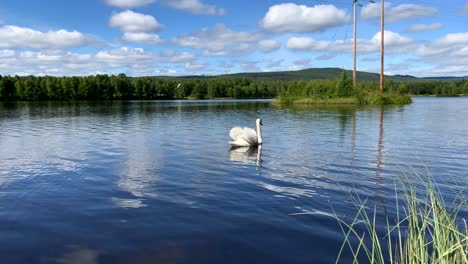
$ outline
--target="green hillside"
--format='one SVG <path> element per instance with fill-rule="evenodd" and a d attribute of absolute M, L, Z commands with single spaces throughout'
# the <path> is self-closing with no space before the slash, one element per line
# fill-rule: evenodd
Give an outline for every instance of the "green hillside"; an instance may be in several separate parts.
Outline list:
<path fill-rule="evenodd" d="M 305 80 L 325 79 L 330 80 L 335 80 L 339 78 L 343 70 L 339 68 L 309 68 L 311 69 L 306 69 L 294 71 L 261 72 L 241 73 L 229 74 L 214 76 L 185 76 L 173 77 L 165 76 L 165 78 L 176 79 L 196 79 L 219 78 L 245 78 L 260 81 L 282 81 Z M 420 78 L 408 75 L 398 75 L 390 76 L 386 75 L 386 80 L 405 81 L 437 80 L 442 80 L 446 81 L 451 80 L 459 80 L 468 78 L 468 77 L 442 77 Z M 377 73 L 373 73 L 358 71 L 357 74 L 358 81 L 378 81 L 381 76 Z M 352 76 L 352 71 L 346 69 L 348 76 Z"/>
<path fill-rule="evenodd" d="M 311 68 L 302 70 L 294 71 L 265 72 L 251 73 L 242 73 L 226 75 L 223 75 L 223 77 L 243 77 L 256 80 L 268 81 L 269 80 L 278 80 L 287 81 L 298 80 L 331 79 L 338 79 L 344 69 L 336 68 Z M 359 80 L 374 81 L 379 80 L 379 75 L 374 73 L 358 72 L 357 76 Z M 348 71 L 348 76 L 352 75 L 352 71 Z"/>

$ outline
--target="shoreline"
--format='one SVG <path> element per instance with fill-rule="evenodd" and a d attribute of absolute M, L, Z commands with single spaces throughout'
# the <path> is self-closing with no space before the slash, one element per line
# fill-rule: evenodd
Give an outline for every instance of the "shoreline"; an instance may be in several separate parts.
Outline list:
<path fill-rule="evenodd" d="M 385 95 L 375 94 L 377 95 L 357 96 L 342 97 L 330 98 L 318 98 L 314 97 L 300 98 L 279 97 L 277 101 L 273 102 L 276 104 L 287 105 L 400 105 L 411 104 L 412 102 L 411 96 L 405 95 L 383 94 Z"/>

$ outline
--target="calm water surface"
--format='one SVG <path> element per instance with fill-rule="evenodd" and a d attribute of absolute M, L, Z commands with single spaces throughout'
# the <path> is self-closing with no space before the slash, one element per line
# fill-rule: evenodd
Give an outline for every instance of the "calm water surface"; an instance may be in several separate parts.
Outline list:
<path fill-rule="evenodd" d="M 376 206 L 379 216 L 386 209 L 392 211 L 394 200 L 394 183 L 404 170 L 431 171 L 449 201 L 460 191 L 466 195 L 463 185 L 468 179 L 468 98 L 415 98 L 413 104 L 406 106 L 355 108 L 351 107 L 275 108 L 266 101 L 218 101 L 79 103 L 32 103 L 0 104 L 0 258 L 3 263 L 310 263 L 328 263 L 334 261 L 343 237 L 335 221 L 317 212 L 331 212 L 332 208 L 341 216 L 352 216 L 356 212 L 349 200 L 349 190 L 353 189 Z M 256 117 L 263 118 L 264 144 L 261 150 L 229 150 L 229 129 L 234 126 L 254 126 Z M 468 208 L 462 208 L 461 216 L 468 217 Z M 302 212 L 316 212 L 306 215 L 293 215 Z"/>

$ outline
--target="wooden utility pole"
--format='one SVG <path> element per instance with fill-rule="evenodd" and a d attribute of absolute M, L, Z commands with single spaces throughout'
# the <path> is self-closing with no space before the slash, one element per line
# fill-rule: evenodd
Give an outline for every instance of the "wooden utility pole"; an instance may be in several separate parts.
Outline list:
<path fill-rule="evenodd" d="M 354 16 L 354 31 L 353 50 L 353 87 L 356 87 L 356 78 L 357 80 L 356 73 L 356 50 L 357 28 L 356 23 L 357 25 L 356 16 L 356 6 L 357 0 L 353 0 Z"/>
<path fill-rule="evenodd" d="M 380 93 L 383 94 L 384 92 L 384 0 L 381 0 L 381 62 L 380 81 Z"/>

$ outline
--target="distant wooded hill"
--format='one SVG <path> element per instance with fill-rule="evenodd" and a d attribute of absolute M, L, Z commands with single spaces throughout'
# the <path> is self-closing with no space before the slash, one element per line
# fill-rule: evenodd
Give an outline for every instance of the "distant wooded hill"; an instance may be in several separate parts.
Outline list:
<path fill-rule="evenodd" d="M 166 76 L 166 78 L 185 79 L 191 79 L 220 78 L 245 78 L 260 81 L 283 81 L 306 80 L 313 80 L 317 79 L 334 80 L 338 79 L 342 73 L 344 69 L 336 68 L 311 68 L 302 70 L 292 71 L 262 72 L 240 73 L 212 76 L 198 75 L 186 76 L 170 77 Z M 437 77 L 420 78 L 408 75 L 391 75 L 393 76 L 386 75 L 386 80 L 403 81 L 439 80 L 444 81 L 468 79 L 468 76 L 462 77 L 453 77 L 449 76 Z M 378 81 L 381 76 L 377 73 L 358 71 L 357 74 L 358 81 Z M 352 76 L 352 71 L 346 70 L 348 76 Z"/>

